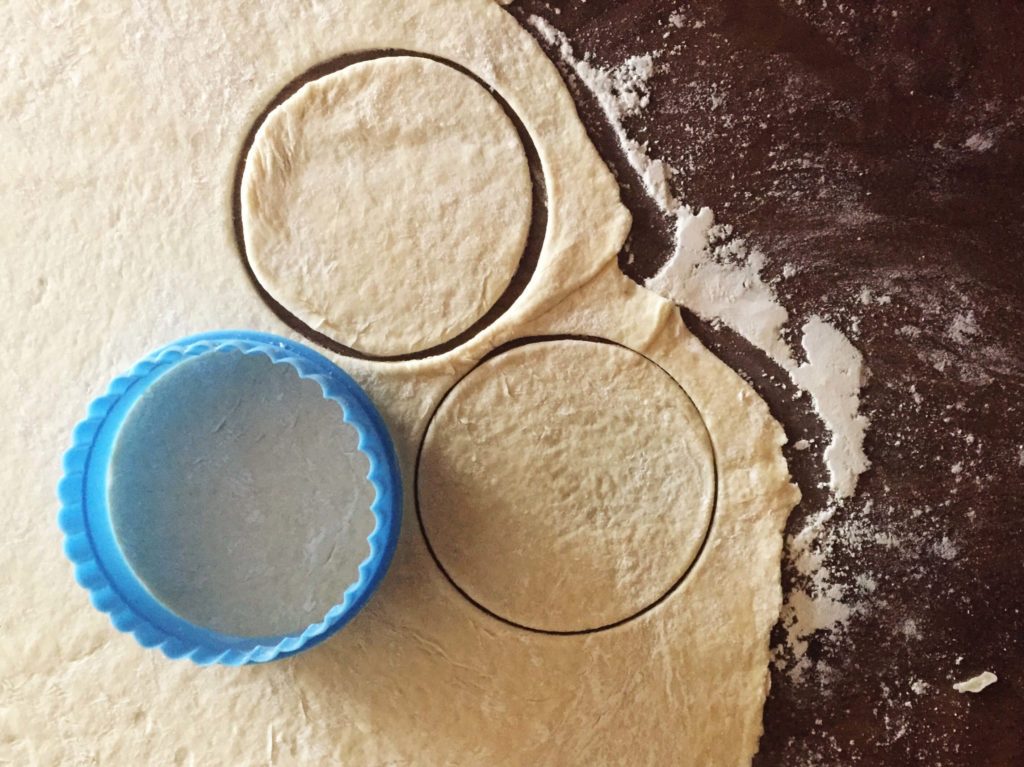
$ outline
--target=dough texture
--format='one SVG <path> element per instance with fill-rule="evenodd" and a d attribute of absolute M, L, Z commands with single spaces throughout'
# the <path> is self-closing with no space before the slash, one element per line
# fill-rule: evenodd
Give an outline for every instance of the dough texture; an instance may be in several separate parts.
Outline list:
<path fill-rule="evenodd" d="M 0 189 L 0 285 L 3 289 L 0 440 L 18 448 L 0 465 L 5 543 L 0 549 L 0 618 L 5 648 L 0 655 L 0 761 L 21 764 L 183 765 L 332 764 L 402 767 L 645 765 L 746 765 L 757 748 L 768 682 L 769 632 L 779 617 L 782 526 L 797 498 L 780 451 L 786 436 L 753 390 L 686 331 L 677 307 L 623 277 L 615 260 L 631 225 L 615 180 L 593 147 L 555 66 L 511 16 L 490 0 L 318 0 L 109 4 L 85 0 L 79 3 L 7 3 L 0 12 L 6 37 L 0 70 L 0 165 L 7 175 Z M 232 192 L 245 138 L 266 106 L 298 75 L 344 54 L 391 49 L 415 51 L 455 62 L 489 83 L 521 120 L 539 154 L 547 196 L 545 236 L 532 279 L 510 308 L 479 334 L 445 354 L 415 361 L 387 362 L 331 356 L 371 392 L 393 435 L 406 485 L 403 528 L 390 572 L 362 612 L 338 634 L 309 652 L 258 668 L 199 668 L 144 650 L 91 607 L 60 548 L 54 492 L 70 430 L 110 379 L 146 352 L 193 331 L 242 327 L 296 337 L 254 291 L 234 239 Z M 565 636 L 527 631 L 497 620 L 461 595 L 435 564 L 417 524 L 412 479 L 426 425 L 444 395 L 492 350 L 517 339 L 556 334 L 599 337 L 629 347 L 656 363 L 686 391 L 707 427 L 715 457 L 718 493 L 707 544 L 682 583 L 656 607 L 613 629 Z M 501 241 L 513 216 L 502 214 L 475 222 L 489 243 Z M 371 290 L 350 298 L 361 317 L 381 307 Z M 476 113 L 460 117 L 468 136 L 491 129 Z M 404 269 L 390 276 L 396 298 L 417 274 Z M 322 259 L 308 262 L 313 282 L 332 280 Z M 464 273 L 445 274 L 459 288 L 476 284 Z M 502 167 L 497 186 L 517 183 Z M 487 253 L 487 269 L 507 263 Z M 552 610 L 571 607 L 552 595 Z"/>
<path fill-rule="evenodd" d="M 453 581 L 478 603 L 502 618 L 523 626 L 553 632 L 587 631 L 625 620 L 657 601 L 678 583 L 697 554 L 711 520 L 715 486 L 714 460 L 705 426 L 682 389 L 668 374 L 636 352 L 614 345 L 580 340 L 555 340 L 519 346 L 484 363 L 455 386 L 430 424 L 417 470 L 420 515 L 433 551 Z"/>
<path fill-rule="evenodd" d="M 449 66 L 423 58 L 400 56 L 361 62 L 310 82 L 270 113 L 257 134 L 246 162 L 242 185 L 242 208 L 246 249 L 257 279 L 276 299 L 314 329 L 355 350 L 371 355 L 392 356 L 417 352 L 452 339 L 482 317 L 504 291 L 517 268 L 525 246 L 531 216 L 531 184 L 526 156 L 511 120 L 483 86 Z"/>
<path fill-rule="evenodd" d="M 115 535 L 131 567 L 158 599 L 188 621 L 225 633 L 244 636 L 276 636 L 297 633 L 321 619 L 358 577 L 358 566 L 370 553 L 367 539 L 375 524 L 370 508 L 374 495 L 367 457 L 358 450 L 358 432 L 344 420 L 338 403 L 325 399 L 317 382 L 300 379 L 294 369 L 259 355 L 215 351 L 184 362 L 164 374 L 132 408 L 120 432 L 112 455 L 108 495 Z"/>

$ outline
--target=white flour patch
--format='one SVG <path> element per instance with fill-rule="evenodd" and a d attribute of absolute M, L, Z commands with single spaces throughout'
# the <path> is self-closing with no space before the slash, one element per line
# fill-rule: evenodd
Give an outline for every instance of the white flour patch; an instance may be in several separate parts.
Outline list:
<path fill-rule="evenodd" d="M 964 143 L 965 148 L 977 152 L 984 152 L 990 149 L 994 146 L 994 140 L 989 132 L 979 132 L 973 134 L 966 139 Z"/>
<path fill-rule="evenodd" d="M 943 536 L 940 541 L 933 545 L 933 549 L 934 553 L 943 559 L 948 561 L 956 558 L 959 552 L 955 544 L 950 540 L 948 536 Z"/>
<path fill-rule="evenodd" d="M 816 638 L 829 635 L 833 640 L 842 635 L 853 618 L 868 613 L 876 600 L 880 582 L 884 576 L 862 568 L 858 571 L 836 563 L 851 559 L 865 560 L 880 549 L 891 549 L 901 545 L 901 540 L 891 533 L 883 532 L 867 521 L 872 512 L 873 502 L 868 500 L 858 509 L 832 504 L 808 520 L 801 530 L 786 539 L 787 557 L 794 570 L 794 582 L 786 595 L 781 615 L 781 625 L 785 632 L 785 641 L 774 649 L 774 665 L 796 684 L 814 683 L 826 688 L 834 670 L 826 658 L 812 659 L 809 649 Z M 841 551 L 845 552 L 845 557 L 836 555 Z"/>
<path fill-rule="evenodd" d="M 921 634 L 917 623 L 914 619 L 908 618 L 903 623 L 901 627 L 901 631 L 907 638 L 914 639 L 921 639 Z"/>
<path fill-rule="evenodd" d="M 787 669 L 793 682 L 802 682 L 814 666 L 807 653 L 811 636 L 820 631 L 833 632 L 844 627 L 857 609 L 847 602 L 844 588 L 833 581 L 831 571 L 824 561 L 828 553 L 828 545 L 821 537 L 824 529 L 834 516 L 836 510 L 833 506 L 812 518 L 801 532 L 787 540 L 789 557 L 798 574 L 801 584 L 790 591 L 782 608 L 781 621 L 786 633 L 786 654 L 776 653 L 776 665 L 781 669 Z"/>
<path fill-rule="evenodd" d="M 708 207 L 695 211 L 677 198 L 670 185 L 676 170 L 660 159 L 651 156 L 648 146 L 628 136 L 622 121 L 645 107 L 649 99 L 648 80 L 653 72 L 653 54 L 630 58 L 617 68 L 603 68 L 576 56 L 566 36 L 543 19 L 532 15 L 528 21 L 549 44 L 556 45 L 562 58 L 597 98 L 632 168 L 642 179 L 645 189 L 674 227 L 674 253 L 661 271 L 647 282 L 647 287 L 692 310 L 703 319 L 728 326 L 760 349 L 787 372 L 796 385 L 810 394 L 815 409 L 832 436 L 823 456 L 830 475 L 830 488 L 837 501 L 853 496 L 859 475 L 871 465 L 862 447 L 869 421 L 860 411 L 860 391 L 868 375 L 861 354 L 838 328 L 823 318 L 812 315 L 801 328 L 805 362 L 800 363 L 781 333 L 789 321 L 789 312 L 761 276 L 765 256 L 738 239 L 715 246 L 714 214 Z"/>
<path fill-rule="evenodd" d="M 979 333 L 979 329 L 975 317 L 974 310 L 957 313 L 953 318 L 948 331 L 948 335 L 955 343 L 964 344 Z"/>

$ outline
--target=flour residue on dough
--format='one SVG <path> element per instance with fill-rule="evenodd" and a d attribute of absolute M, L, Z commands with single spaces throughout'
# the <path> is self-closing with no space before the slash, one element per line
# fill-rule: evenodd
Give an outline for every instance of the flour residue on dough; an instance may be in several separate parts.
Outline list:
<path fill-rule="evenodd" d="M 660 271 L 646 283 L 647 287 L 688 308 L 705 320 L 730 326 L 786 371 L 796 385 L 811 395 L 813 406 L 832 436 L 823 455 L 830 475 L 830 489 L 838 501 L 853 496 L 859 475 L 871 465 L 862 446 L 869 421 L 860 411 L 860 391 L 868 374 L 861 354 L 834 324 L 819 316 L 810 316 L 801 328 L 805 361 L 801 362 L 782 334 L 791 318 L 772 287 L 760 277 L 765 257 L 739 240 L 716 248 L 713 244 L 714 213 L 707 207 L 695 211 L 680 200 L 671 188 L 675 169 L 663 160 L 653 157 L 648 146 L 629 137 L 622 120 L 645 106 L 648 95 L 647 81 L 653 72 L 653 54 L 630 58 L 618 67 L 606 69 L 576 55 L 566 36 L 541 17 L 530 16 L 530 23 L 551 45 L 557 45 L 562 58 L 596 96 L 632 168 L 642 180 L 646 190 L 674 228 L 674 253 Z"/>

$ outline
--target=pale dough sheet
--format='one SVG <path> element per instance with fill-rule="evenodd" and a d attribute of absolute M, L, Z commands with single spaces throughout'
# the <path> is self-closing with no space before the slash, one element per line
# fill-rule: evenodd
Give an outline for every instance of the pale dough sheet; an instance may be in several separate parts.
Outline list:
<path fill-rule="evenodd" d="M 687 333 L 674 306 L 625 279 L 614 261 L 631 222 L 613 178 L 590 143 L 557 72 L 527 32 L 490 0 L 388 0 L 212 3 L 7 3 L 0 14 L 7 41 L 0 51 L 0 163 L 5 175 L 0 194 L 4 353 L 0 382 L 5 414 L 0 429 L 8 453 L 0 469 L 4 499 L 0 591 L 0 763 L 133 765 L 324 764 L 425 767 L 445 765 L 745 765 L 756 750 L 768 680 L 768 635 L 780 608 L 779 566 L 784 518 L 798 497 L 780 452 L 785 435 L 753 390 Z M 258 297 L 240 260 L 232 231 L 231 198 L 238 156 L 255 119 L 285 84 L 313 66 L 346 53 L 386 48 L 418 51 L 456 62 L 495 87 L 527 127 L 541 157 L 548 199 L 548 224 L 536 274 L 513 308 L 472 341 L 441 357 L 401 364 L 334 358 L 369 388 L 388 422 L 400 453 L 408 503 L 396 559 L 379 592 L 350 627 L 308 654 L 256 668 L 199 668 L 144 650 L 90 606 L 60 549 L 54 490 L 70 429 L 110 378 L 159 345 L 192 332 L 233 326 L 293 335 Z M 596 336 L 625 345 L 657 363 L 685 389 L 707 427 L 714 453 L 718 494 L 707 542 L 683 583 L 656 607 L 616 628 L 561 637 L 515 628 L 488 615 L 455 590 L 431 558 L 417 524 L 411 483 L 420 439 L 441 397 L 492 348 L 516 338 L 554 333 Z M 396 293 L 423 276 L 395 274 Z M 573 593 L 551 590 L 552 610 Z"/>

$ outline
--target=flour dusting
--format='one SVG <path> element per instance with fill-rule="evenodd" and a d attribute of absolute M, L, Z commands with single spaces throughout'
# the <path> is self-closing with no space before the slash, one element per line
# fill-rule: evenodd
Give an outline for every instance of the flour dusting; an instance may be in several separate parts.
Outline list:
<path fill-rule="evenodd" d="M 839 583 L 833 582 L 832 573 L 825 560 L 829 550 L 821 539 L 823 530 L 835 514 L 837 508 L 831 507 L 816 516 L 797 534 L 787 540 L 789 555 L 802 584 L 790 592 L 782 609 L 781 620 L 786 632 L 786 646 L 790 657 L 776 653 L 776 665 L 781 669 L 787 669 L 793 682 L 801 682 L 814 665 L 807 653 L 810 639 L 818 631 L 835 631 L 844 627 L 857 609 L 848 603 L 846 591 Z"/>
<path fill-rule="evenodd" d="M 862 446 L 869 421 L 860 411 L 860 391 L 868 374 L 861 354 L 838 328 L 821 317 L 813 316 L 800 328 L 806 361 L 800 363 L 782 334 L 789 321 L 789 312 L 761 276 L 765 256 L 755 249 L 748 249 L 741 239 L 714 246 L 714 213 L 707 207 L 695 211 L 678 199 L 670 186 L 676 169 L 660 159 L 651 156 L 648 145 L 629 137 L 622 120 L 644 108 L 649 100 L 648 81 L 654 70 L 654 54 L 633 57 L 615 68 L 603 68 L 576 56 L 566 36 L 545 20 L 533 15 L 528 21 L 549 44 L 556 45 L 562 58 L 597 98 L 632 168 L 641 178 L 645 189 L 674 228 L 674 252 L 663 268 L 647 282 L 647 287 L 686 307 L 705 320 L 726 325 L 748 340 L 784 369 L 797 386 L 811 395 L 813 406 L 832 436 L 823 456 L 830 475 L 830 488 L 837 501 L 853 496 L 859 475 L 871 465 Z M 669 23 L 682 26 L 681 15 Z"/>
<path fill-rule="evenodd" d="M 964 145 L 967 149 L 977 152 L 983 152 L 987 151 L 993 147 L 995 143 L 990 133 L 983 133 L 979 132 L 971 135 L 965 140 Z"/>

